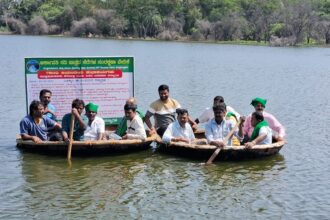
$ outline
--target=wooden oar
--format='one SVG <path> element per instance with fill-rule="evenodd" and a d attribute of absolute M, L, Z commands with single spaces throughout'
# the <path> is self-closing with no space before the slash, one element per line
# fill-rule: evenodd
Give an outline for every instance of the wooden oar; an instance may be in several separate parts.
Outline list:
<path fill-rule="evenodd" d="M 67 157 L 68 160 L 71 160 L 71 155 L 73 140 L 74 123 L 75 117 L 73 113 L 71 113 L 70 129 L 69 140 L 68 148 Z"/>
<path fill-rule="evenodd" d="M 233 134 L 236 129 L 237 129 L 241 122 L 241 121 L 240 119 L 238 123 L 236 123 L 236 125 L 234 127 L 223 140 L 223 143 L 226 144 L 228 140 Z M 208 165 L 212 163 L 213 161 L 217 156 L 220 152 L 221 150 L 222 149 L 218 147 L 214 152 L 209 159 L 205 164 L 206 165 Z"/>

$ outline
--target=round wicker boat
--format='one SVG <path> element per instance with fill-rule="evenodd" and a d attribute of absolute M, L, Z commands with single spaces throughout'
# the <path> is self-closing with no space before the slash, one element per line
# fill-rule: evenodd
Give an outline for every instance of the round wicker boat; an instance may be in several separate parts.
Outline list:
<path fill-rule="evenodd" d="M 256 145 L 249 149 L 244 146 L 226 146 L 222 149 L 216 159 L 225 160 L 229 159 L 232 160 L 241 159 L 254 158 L 268 156 L 278 153 L 285 143 L 283 140 L 279 142 L 274 143 L 267 145 Z M 166 144 L 162 142 L 158 142 L 159 146 L 159 151 L 167 153 L 174 154 L 185 157 L 195 158 L 199 158 L 208 159 L 213 153 L 216 149 L 216 146 L 212 145 L 202 144 L 191 144 L 180 142 L 173 142 Z"/>
<path fill-rule="evenodd" d="M 148 149 L 151 143 L 156 140 L 157 136 L 153 135 L 143 141 L 141 140 L 113 140 L 91 141 L 73 141 L 72 148 L 72 154 L 75 155 L 79 154 L 92 155 L 99 155 L 115 153 L 124 153 Z M 19 137 L 17 137 L 16 142 L 18 148 L 23 150 L 35 152 L 54 154 L 66 154 L 68 149 L 68 143 L 61 141 L 47 141 L 40 143 L 35 143 L 29 140 L 23 140 Z"/>

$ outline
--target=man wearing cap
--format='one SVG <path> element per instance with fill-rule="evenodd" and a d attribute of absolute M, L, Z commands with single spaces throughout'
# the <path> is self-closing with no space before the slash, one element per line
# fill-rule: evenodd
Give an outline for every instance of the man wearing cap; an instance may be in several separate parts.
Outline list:
<path fill-rule="evenodd" d="M 266 106 L 267 101 L 268 100 L 257 97 L 251 101 L 251 105 L 254 106 L 256 112 L 257 111 L 262 112 L 264 119 L 272 130 L 274 139 L 278 141 L 280 141 L 284 140 L 285 134 L 285 129 L 283 125 L 271 114 L 263 110 Z M 252 115 L 251 113 L 246 119 L 244 124 L 243 133 L 246 140 L 246 138 L 250 138 L 254 129 L 254 128 L 251 123 L 251 119 Z"/>
<path fill-rule="evenodd" d="M 72 108 L 71 113 L 69 113 L 63 116 L 62 121 L 62 125 L 64 140 L 68 142 L 68 132 L 69 134 L 71 128 L 70 127 L 71 120 L 72 114 L 75 118 L 74 125 L 73 140 L 78 141 L 80 141 L 84 139 L 84 132 L 87 126 L 88 120 L 86 116 L 81 114 L 83 111 L 85 107 L 84 101 L 79 99 L 75 99 L 72 103 Z"/>
<path fill-rule="evenodd" d="M 93 103 L 89 103 L 85 106 L 86 114 L 86 115 L 88 119 L 88 123 L 85 131 L 84 132 L 84 140 L 101 140 L 104 138 L 105 130 L 105 123 L 103 119 L 101 117 L 97 116 L 98 108 L 99 106 Z"/>
<path fill-rule="evenodd" d="M 171 123 L 167 128 L 162 138 L 163 142 L 167 143 L 174 142 L 182 142 L 191 143 L 195 138 L 193 131 L 189 123 L 188 124 L 189 113 L 188 115 L 188 110 L 180 108 L 176 110 L 177 116 L 177 120 Z"/>
<path fill-rule="evenodd" d="M 202 114 L 197 118 L 195 120 L 196 123 L 205 123 L 214 118 L 214 113 L 212 108 L 206 108 Z M 227 115 L 225 115 L 229 118 L 235 118 L 235 119 L 237 122 L 240 117 L 240 114 L 231 107 L 230 106 L 226 106 Z M 224 103 L 224 98 L 221 96 L 218 96 L 214 97 L 213 105 L 216 105 L 220 103 Z"/>

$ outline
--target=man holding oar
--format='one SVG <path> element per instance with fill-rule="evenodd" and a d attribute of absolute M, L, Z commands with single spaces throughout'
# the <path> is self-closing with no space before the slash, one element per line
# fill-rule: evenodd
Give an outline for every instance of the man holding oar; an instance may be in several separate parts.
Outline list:
<path fill-rule="evenodd" d="M 84 134 L 85 129 L 86 131 L 88 121 L 87 117 L 85 115 L 81 115 L 85 107 L 84 101 L 79 99 L 75 99 L 72 103 L 72 111 L 64 116 L 62 120 L 62 124 L 64 140 L 68 142 L 68 135 L 70 131 L 70 123 L 72 115 L 75 117 L 74 124 L 73 140 L 78 141 L 79 141 L 83 140 Z"/>
<path fill-rule="evenodd" d="M 214 106 L 213 105 L 214 118 L 212 119 L 206 124 L 205 129 L 205 135 L 209 144 L 217 146 L 218 148 L 222 148 L 226 145 L 232 145 L 232 139 L 231 136 L 228 140 L 228 142 L 224 143 L 225 138 L 235 126 L 236 123 L 232 120 L 227 120 L 225 117 L 227 112 L 226 111 L 226 104 L 224 103 L 219 103 Z M 233 133 L 234 137 L 235 135 L 239 140 L 243 140 L 243 136 L 242 127 L 243 127 L 242 123 L 240 123 L 238 131 L 236 129 Z M 242 116 L 241 120 L 244 120 Z"/>

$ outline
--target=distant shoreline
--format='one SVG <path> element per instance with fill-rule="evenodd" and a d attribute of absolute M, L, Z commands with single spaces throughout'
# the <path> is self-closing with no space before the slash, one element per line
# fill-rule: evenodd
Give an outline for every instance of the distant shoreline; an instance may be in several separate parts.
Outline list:
<path fill-rule="evenodd" d="M 61 34 L 53 35 L 38 35 L 16 34 L 9 32 L 0 32 L 0 35 L 26 36 L 35 36 L 54 37 L 67 38 L 88 39 L 94 39 L 111 40 L 132 41 L 137 41 L 158 42 L 170 42 L 191 43 L 200 43 L 213 44 L 234 45 L 262 46 L 275 47 L 290 47 L 294 48 L 305 47 L 316 47 L 329 48 L 330 46 L 330 45 L 318 43 L 312 43 L 306 44 L 308 43 L 301 44 L 294 46 L 290 46 L 286 45 L 282 46 L 273 46 L 268 42 L 247 41 L 243 40 L 230 41 L 226 41 L 204 40 L 197 40 L 199 41 L 187 39 L 184 38 L 176 40 L 162 40 L 160 39 L 147 37 L 147 38 L 124 37 L 105 37 L 101 36 L 83 37 L 74 37 L 70 35 Z"/>

